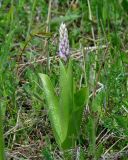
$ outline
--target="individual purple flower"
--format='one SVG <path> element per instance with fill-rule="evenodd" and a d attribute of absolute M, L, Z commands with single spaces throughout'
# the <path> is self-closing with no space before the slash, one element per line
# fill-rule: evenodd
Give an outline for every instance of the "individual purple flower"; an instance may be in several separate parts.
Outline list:
<path fill-rule="evenodd" d="M 66 61 L 69 55 L 69 47 L 68 32 L 66 26 L 64 23 L 61 23 L 59 31 L 60 36 L 59 39 L 59 56 Z"/>

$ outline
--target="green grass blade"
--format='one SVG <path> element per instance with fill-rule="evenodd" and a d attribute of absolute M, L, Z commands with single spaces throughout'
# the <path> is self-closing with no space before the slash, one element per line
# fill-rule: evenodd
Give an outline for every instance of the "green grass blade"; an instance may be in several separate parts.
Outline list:
<path fill-rule="evenodd" d="M 96 153 L 95 155 L 96 149 L 96 137 L 95 133 L 96 135 L 95 130 L 95 120 L 94 116 L 90 116 L 89 119 L 87 126 L 88 135 L 89 139 L 89 153 L 92 157 L 93 155 L 94 160 L 96 155 Z"/>
<path fill-rule="evenodd" d="M 0 105 L 0 160 L 5 160 L 4 146 L 4 142 L 3 131 L 3 123 L 2 125 L 3 121 L 2 114 L 1 107 Z"/>

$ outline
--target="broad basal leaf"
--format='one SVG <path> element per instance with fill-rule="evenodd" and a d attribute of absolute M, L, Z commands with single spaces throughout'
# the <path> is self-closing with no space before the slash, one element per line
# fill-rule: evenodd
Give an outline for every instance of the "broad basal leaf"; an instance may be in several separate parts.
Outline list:
<path fill-rule="evenodd" d="M 76 141 L 78 137 L 78 135 L 80 132 L 80 127 L 83 113 L 84 105 L 88 100 L 89 95 L 88 93 L 88 89 L 89 88 L 85 87 L 83 88 L 77 92 L 74 96 L 74 101 L 75 101 L 73 109 L 71 115 L 70 113 L 70 118 L 69 120 L 67 133 L 65 138 L 62 144 L 61 145 L 62 148 L 64 149 L 68 149 L 74 147 Z"/>
<path fill-rule="evenodd" d="M 88 101 L 89 96 L 89 92 L 88 87 L 84 87 L 82 88 L 77 92 L 75 93 L 74 98 L 74 103 L 75 101 L 74 106 L 75 106 L 74 110 L 73 115 L 74 120 L 73 120 L 74 122 L 74 126 L 75 124 L 74 128 L 76 129 L 76 132 L 79 132 L 80 127 L 82 118 L 83 112 L 85 105 Z"/>
<path fill-rule="evenodd" d="M 73 106 L 73 85 L 72 78 L 73 80 L 72 73 L 72 64 L 69 62 L 67 71 L 66 69 L 62 62 L 60 60 L 60 98 L 59 105 L 61 112 L 60 110 L 61 118 L 61 124 L 63 137 L 62 139 L 62 143 L 65 138 L 67 134 L 68 126 L 69 121 Z"/>
<path fill-rule="evenodd" d="M 44 91 L 46 96 L 46 98 L 48 105 L 48 112 L 50 120 L 54 133 L 56 139 L 59 144 L 60 144 L 61 135 L 62 135 L 61 131 L 60 116 L 59 106 L 57 96 L 55 94 L 54 89 L 51 82 L 49 77 L 47 75 L 43 74 L 39 74 L 40 77 L 43 84 Z"/>

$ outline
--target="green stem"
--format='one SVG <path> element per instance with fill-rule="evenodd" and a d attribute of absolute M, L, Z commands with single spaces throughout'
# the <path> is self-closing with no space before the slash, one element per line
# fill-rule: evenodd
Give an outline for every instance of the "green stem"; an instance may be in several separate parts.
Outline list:
<path fill-rule="evenodd" d="M 1 105 L 0 108 L 0 160 L 5 160 L 4 146 L 4 142 L 3 131 L 3 118 L 1 109 Z"/>
<path fill-rule="evenodd" d="M 34 0 L 33 3 L 31 13 L 29 18 L 28 29 L 27 34 L 27 38 L 26 39 L 28 40 L 31 28 L 33 20 L 34 14 L 34 12 L 36 5 L 37 0 Z"/>
<path fill-rule="evenodd" d="M 91 158 L 94 160 L 96 159 L 96 152 L 95 154 L 96 150 L 96 146 L 94 145 L 96 145 L 96 141 L 95 128 L 95 118 L 93 114 L 94 113 L 90 113 L 92 114 L 89 119 L 89 123 L 88 126 L 89 128 L 88 129 L 90 142 L 89 147 L 89 155 L 93 157 Z"/>

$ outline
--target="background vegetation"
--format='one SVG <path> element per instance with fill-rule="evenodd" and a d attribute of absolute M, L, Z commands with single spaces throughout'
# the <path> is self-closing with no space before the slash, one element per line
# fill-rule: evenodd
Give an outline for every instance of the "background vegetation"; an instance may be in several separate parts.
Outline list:
<path fill-rule="evenodd" d="M 45 1 L 47 0 L 5 0 L 0 2 L 0 104 L 2 112 L 4 128 L 5 148 L 7 159 L 22 160 L 30 159 L 31 160 L 36 160 L 44 159 L 48 160 L 57 159 L 64 159 L 63 153 L 59 150 L 54 138 L 47 115 L 46 104 L 44 94 L 40 84 L 38 73 L 47 73 L 51 78 L 53 83 L 57 91 L 58 79 L 58 58 L 56 57 L 58 50 L 59 27 L 62 22 L 66 23 L 69 33 L 69 37 L 71 52 L 74 59 L 74 76 L 77 82 L 78 86 L 83 84 L 85 74 L 90 91 L 90 98 L 88 104 L 85 108 L 79 139 L 77 147 L 69 151 L 73 159 L 78 159 L 82 160 L 87 159 L 127 159 L 128 155 L 128 26 L 128 0 L 63 0 Z M 95 95 L 91 95 L 94 91 Z M 92 82 L 95 78 L 95 83 Z"/>

